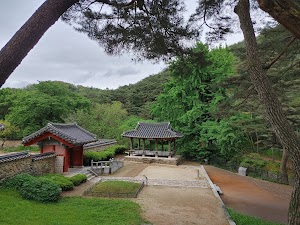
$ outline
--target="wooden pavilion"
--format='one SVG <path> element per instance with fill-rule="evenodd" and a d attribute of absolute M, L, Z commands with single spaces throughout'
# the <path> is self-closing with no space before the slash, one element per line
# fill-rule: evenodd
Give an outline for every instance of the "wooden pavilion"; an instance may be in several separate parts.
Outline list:
<path fill-rule="evenodd" d="M 40 153 L 55 152 L 59 156 L 63 156 L 63 172 L 68 172 L 69 167 L 83 167 L 83 145 L 92 142 L 96 141 L 96 135 L 89 132 L 75 123 L 68 124 L 64 124 L 48 123 L 45 127 L 22 139 L 24 146 L 28 146 L 37 143 L 40 148 Z"/>
<path fill-rule="evenodd" d="M 184 136 L 183 134 L 172 130 L 170 123 L 141 123 L 139 122 L 134 130 L 128 131 L 123 133 L 122 136 L 130 139 L 130 145 L 129 156 L 165 157 L 172 158 L 176 153 L 176 139 Z"/>

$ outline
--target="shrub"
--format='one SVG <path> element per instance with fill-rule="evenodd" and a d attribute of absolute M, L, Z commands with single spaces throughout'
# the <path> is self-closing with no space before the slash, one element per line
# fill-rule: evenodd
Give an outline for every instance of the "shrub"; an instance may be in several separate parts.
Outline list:
<path fill-rule="evenodd" d="M 85 166 L 89 166 L 91 162 L 91 160 L 96 161 L 104 161 L 114 157 L 115 155 L 115 154 L 124 152 L 126 149 L 126 147 L 121 145 L 117 145 L 109 147 L 108 148 L 102 151 L 96 152 L 92 151 L 88 151 L 84 153 L 84 164 Z"/>
<path fill-rule="evenodd" d="M 28 180 L 24 182 L 21 188 L 19 188 L 19 191 L 22 197 L 26 199 L 33 200 L 41 202 L 55 202 L 59 200 L 60 196 L 60 192 L 61 190 L 59 186 L 51 181 L 35 177 L 35 178 Z"/>
<path fill-rule="evenodd" d="M 249 168 L 263 168 L 267 165 L 267 161 L 260 158 L 260 155 L 256 153 L 251 153 L 244 156 L 242 161 L 240 165 L 241 166 Z"/>
<path fill-rule="evenodd" d="M 35 177 L 25 173 L 22 173 L 8 179 L 4 182 L 4 186 L 10 188 L 15 189 L 20 193 L 22 197 L 28 199 L 43 202 L 54 202 L 59 200 L 61 188 L 56 184 L 52 181 L 40 178 L 41 177 Z"/>
<path fill-rule="evenodd" d="M 49 174 L 41 176 L 42 179 L 50 181 L 58 185 L 62 190 L 62 191 L 66 191 L 71 190 L 74 188 L 74 185 L 72 181 L 68 178 L 62 175 L 58 174 Z"/>
<path fill-rule="evenodd" d="M 122 145 L 118 145 L 114 146 L 111 146 L 115 148 L 115 154 L 122 154 L 126 151 L 124 150 L 127 150 L 126 146 Z"/>
<path fill-rule="evenodd" d="M 84 174 L 77 174 L 71 177 L 69 177 L 69 180 L 76 186 L 81 185 L 79 184 L 83 183 L 87 181 L 87 176 Z"/>
<path fill-rule="evenodd" d="M 8 188 L 19 190 L 23 185 L 26 182 L 28 182 L 35 178 L 34 177 L 26 173 L 22 173 L 10 178 L 9 178 L 5 180 L 3 185 Z"/>

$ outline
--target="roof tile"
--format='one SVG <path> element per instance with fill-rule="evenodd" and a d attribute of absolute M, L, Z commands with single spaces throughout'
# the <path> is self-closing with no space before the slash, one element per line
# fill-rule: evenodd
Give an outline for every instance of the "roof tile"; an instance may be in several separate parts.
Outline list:
<path fill-rule="evenodd" d="M 135 129 L 135 130 L 128 131 L 123 133 L 122 136 L 124 137 L 143 138 L 151 138 L 155 139 L 170 138 L 176 138 L 183 137 L 183 134 L 180 133 L 176 131 L 173 131 L 171 126 L 170 123 L 138 123 L 138 124 Z"/>
<path fill-rule="evenodd" d="M 77 145 L 85 144 L 88 143 L 96 141 L 96 135 L 93 134 L 76 124 L 77 123 L 66 124 L 48 123 L 46 126 L 39 130 L 28 136 L 23 138 L 23 144 L 25 144 L 44 134 L 48 132 L 53 134 L 65 140 L 70 143 Z"/>

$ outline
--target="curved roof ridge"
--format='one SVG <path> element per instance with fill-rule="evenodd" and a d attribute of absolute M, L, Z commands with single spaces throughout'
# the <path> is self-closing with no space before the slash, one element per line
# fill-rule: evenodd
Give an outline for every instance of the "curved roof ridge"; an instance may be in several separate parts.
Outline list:
<path fill-rule="evenodd" d="M 55 131 L 61 134 L 63 135 L 61 136 L 65 136 L 67 138 L 72 139 L 70 140 L 75 141 L 74 137 L 71 136 L 67 134 L 53 125 L 54 124 L 56 123 L 47 123 L 50 124 L 51 128 L 54 129 L 55 129 Z"/>
<path fill-rule="evenodd" d="M 139 122 L 134 130 L 127 131 L 122 134 L 123 137 L 145 138 L 159 138 L 157 139 L 164 138 L 178 138 L 183 136 L 180 132 L 174 131 L 172 129 L 171 123 L 169 122 L 161 122 L 153 123 L 143 122 Z"/>
<path fill-rule="evenodd" d="M 46 126 L 35 132 L 23 138 L 23 144 L 27 143 L 32 140 L 48 132 L 61 138 L 64 139 L 70 143 L 75 144 L 83 144 L 95 141 L 96 139 L 96 135 L 77 125 L 77 123 L 73 123 L 65 124 L 48 122 Z"/>

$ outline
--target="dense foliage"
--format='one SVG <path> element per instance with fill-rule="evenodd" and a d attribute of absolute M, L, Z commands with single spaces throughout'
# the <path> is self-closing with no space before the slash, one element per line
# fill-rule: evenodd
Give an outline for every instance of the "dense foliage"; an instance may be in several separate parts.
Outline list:
<path fill-rule="evenodd" d="M 77 186 L 87 181 L 87 176 L 84 174 L 77 174 L 71 177 L 69 177 L 69 180 L 75 185 L 73 186 Z"/>
<path fill-rule="evenodd" d="M 240 149 L 244 143 L 245 138 L 238 127 L 234 125 L 236 119 L 232 117 L 225 118 L 219 110 L 219 105 L 226 100 L 228 94 L 223 86 L 225 79 L 234 74 L 234 69 L 233 65 L 234 59 L 227 49 L 218 48 L 209 51 L 207 46 L 199 43 L 195 48 L 193 54 L 180 57 L 170 65 L 172 80 L 166 84 L 165 88 L 162 94 L 158 96 L 157 100 L 153 107 L 153 114 L 158 121 L 170 121 L 174 128 L 180 131 L 185 135 L 181 140 L 181 152 L 189 158 L 198 159 L 209 157 L 215 154 L 221 155 L 228 158 L 232 157 L 236 151 Z"/>
<path fill-rule="evenodd" d="M 58 184 L 57 184 L 52 181 L 37 177 L 34 177 L 30 175 L 26 174 L 19 174 L 5 181 L 4 186 L 7 187 L 17 190 L 23 198 L 40 202 L 56 202 L 60 199 L 60 195 L 61 189 Z"/>
<path fill-rule="evenodd" d="M 127 143 L 127 141 L 121 137 L 121 133 L 129 129 L 133 129 L 138 121 L 143 121 L 150 118 L 150 105 L 161 91 L 165 82 L 169 79 L 169 71 L 163 71 L 162 73 L 150 76 L 135 84 L 123 86 L 115 90 L 91 88 L 80 86 L 75 86 L 64 82 L 52 81 L 40 82 L 21 89 L 4 88 L 0 90 L 0 123 L 5 125 L 7 129 L 0 132 L 0 137 L 4 141 L 7 139 L 19 139 L 43 127 L 49 122 L 76 122 L 91 132 L 96 134 L 100 138 L 116 138 L 119 142 Z"/>
<path fill-rule="evenodd" d="M 95 162 L 99 161 L 103 161 L 108 160 L 114 157 L 116 153 L 117 154 L 124 153 L 124 152 L 127 148 L 124 146 L 119 145 L 115 145 L 107 148 L 105 150 L 96 152 L 97 151 L 85 151 L 84 154 L 84 158 L 83 162 L 85 166 L 90 166 L 91 164 L 91 160 L 95 161 Z"/>
<path fill-rule="evenodd" d="M 62 191 L 66 191 L 71 190 L 74 188 L 74 185 L 72 181 L 68 178 L 60 174 L 48 174 L 40 177 L 41 178 L 45 180 L 47 180 L 52 182 L 58 185 L 62 190 Z"/>

